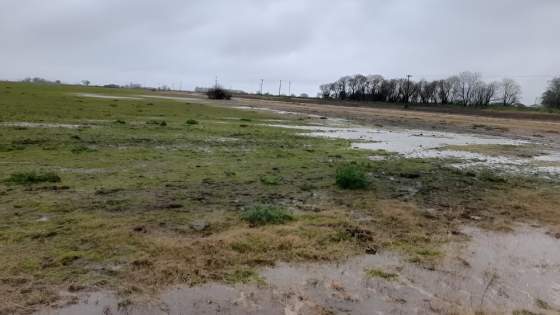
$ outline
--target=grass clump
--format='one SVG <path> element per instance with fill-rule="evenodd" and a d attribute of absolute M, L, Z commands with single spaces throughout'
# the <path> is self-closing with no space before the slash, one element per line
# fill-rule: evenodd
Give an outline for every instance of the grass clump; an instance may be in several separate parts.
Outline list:
<path fill-rule="evenodd" d="M 198 121 L 197 121 L 193 119 L 190 119 L 186 121 L 186 124 L 189 125 L 194 125 L 198 124 Z"/>
<path fill-rule="evenodd" d="M 369 183 L 366 176 L 366 173 L 362 170 L 355 167 L 344 167 L 338 169 L 336 173 L 336 185 L 344 189 L 353 189 L 351 190 L 360 189 L 364 189 L 368 187 Z"/>
<path fill-rule="evenodd" d="M 278 185 L 278 180 L 276 178 L 272 177 L 264 177 L 260 179 L 261 183 L 265 185 Z"/>
<path fill-rule="evenodd" d="M 61 178 L 55 172 L 38 173 L 34 171 L 29 172 L 24 172 L 12 173 L 9 178 L 4 181 L 17 184 L 32 184 L 44 182 L 56 183 L 61 181 Z"/>
<path fill-rule="evenodd" d="M 270 204 L 256 204 L 249 207 L 242 212 L 242 218 L 247 221 L 253 224 L 283 224 L 294 219 L 293 215 L 289 211 L 283 207 L 278 205 Z"/>
<path fill-rule="evenodd" d="M 383 271 L 379 269 L 373 268 L 365 268 L 364 271 L 365 274 L 368 278 L 377 277 L 385 279 L 390 279 L 394 278 L 398 276 L 397 274 L 389 273 Z"/>
<path fill-rule="evenodd" d="M 125 124 L 127 123 L 123 120 L 119 119 L 114 122 L 117 124 Z"/>
<path fill-rule="evenodd" d="M 250 122 L 253 120 L 250 118 L 241 118 L 240 121 Z"/>

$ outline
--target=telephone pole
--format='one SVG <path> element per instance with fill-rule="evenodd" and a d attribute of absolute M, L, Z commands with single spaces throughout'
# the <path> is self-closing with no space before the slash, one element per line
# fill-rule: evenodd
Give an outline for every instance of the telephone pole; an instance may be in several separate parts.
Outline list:
<path fill-rule="evenodd" d="M 218 86 L 218 78 L 216 75 L 215 82 L 215 88 L 219 87 Z"/>
<path fill-rule="evenodd" d="M 291 82 L 289 82 L 289 91 L 288 95 L 291 96 Z"/>
<path fill-rule="evenodd" d="M 410 89 L 409 91 L 410 81 L 410 77 L 412 77 L 412 75 L 407 75 L 407 84 L 406 99 L 405 108 L 408 108 L 409 106 L 409 93 Z"/>
<path fill-rule="evenodd" d="M 279 96 L 281 95 L 281 86 L 282 80 L 280 80 L 279 91 L 278 97 Z"/>
<path fill-rule="evenodd" d="M 262 96 L 263 85 L 263 81 L 265 80 L 261 79 L 260 89 L 260 93 Z"/>

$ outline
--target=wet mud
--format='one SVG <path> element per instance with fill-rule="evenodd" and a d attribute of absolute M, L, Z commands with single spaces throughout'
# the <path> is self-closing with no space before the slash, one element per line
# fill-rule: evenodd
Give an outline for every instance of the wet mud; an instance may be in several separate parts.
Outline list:
<path fill-rule="evenodd" d="M 422 314 L 492 312 L 507 313 L 523 309 L 538 313 L 551 311 L 560 308 L 560 241 L 539 229 L 522 226 L 514 233 L 503 234 L 471 228 L 465 229 L 463 240 L 450 242 L 446 256 L 433 262 L 419 264 L 408 261 L 406 256 L 389 252 L 360 256 L 339 264 L 322 264 L 292 265 L 279 263 L 275 266 L 259 270 L 259 274 L 267 283 L 252 283 L 229 286 L 218 284 L 209 284 L 197 287 L 178 287 L 165 292 L 148 303 L 134 297 L 117 297 L 108 292 L 96 292 L 79 295 L 78 303 L 59 310 L 47 310 L 37 313 L 42 315 L 91 314 L 281 314 L 289 315 L 300 314 Z"/>

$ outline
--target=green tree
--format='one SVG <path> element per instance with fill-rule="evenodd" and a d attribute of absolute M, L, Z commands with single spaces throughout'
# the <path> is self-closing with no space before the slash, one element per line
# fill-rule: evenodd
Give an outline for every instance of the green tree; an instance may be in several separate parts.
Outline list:
<path fill-rule="evenodd" d="M 545 107 L 552 108 L 560 109 L 560 77 L 554 77 L 549 83 L 549 85 L 547 89 L 542 95 L 542 103 Z"/>

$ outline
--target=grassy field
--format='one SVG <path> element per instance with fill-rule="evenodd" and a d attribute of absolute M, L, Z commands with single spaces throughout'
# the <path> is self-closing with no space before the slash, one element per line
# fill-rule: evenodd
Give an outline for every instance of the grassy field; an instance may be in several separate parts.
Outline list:
<path fill-rule="evenodd" d="M 60 291 L 76 292 L 105 288 L 124 294 L 154 292 L 172 284 L 196 285 L 209 281 L 228 283 L 258 279 L 258 267 L 274 265 L 276 261 L 297 262 L 321 262 L 341 260 L 363 253 L 368 247 L 401 252 L 420 264 L 442 257 L 441 244 L 462 237 L 458 229 L 461 224 L 472 224 L 491 229 L 508 229 L 513 221 L 545 223 L 553 232 L 560 223 L 556 208 L 560 201 L 556 182 L 543 179 L 500 175 L 490 171 L 461 171 L 443 166 L 446 161 L 400 158 L 389 153 L 350 149 L 350 142 L 302 136 L 298 130 L 265 126 L 272 119 L 287 119 L 275 113 L 237 110 L 217 102 L 204 104 L 191 100 L 100 98 L 82 97 L 75 93 L 95 93 L 118 96 L 134 96 L 140 92 L 91 87 L 47 86 L 1 82 L 0 87 L 0 271 L 0 314 L 25 313 L 47 305 L 54 306 L 70 302 Z M 314 119 L 287 120 L 284 124 L 305 124 Z M 385 155 L 387 159 L 371 161 L 370 155 Z M 372 276 L 382 276 L 372 270 Z"/>

